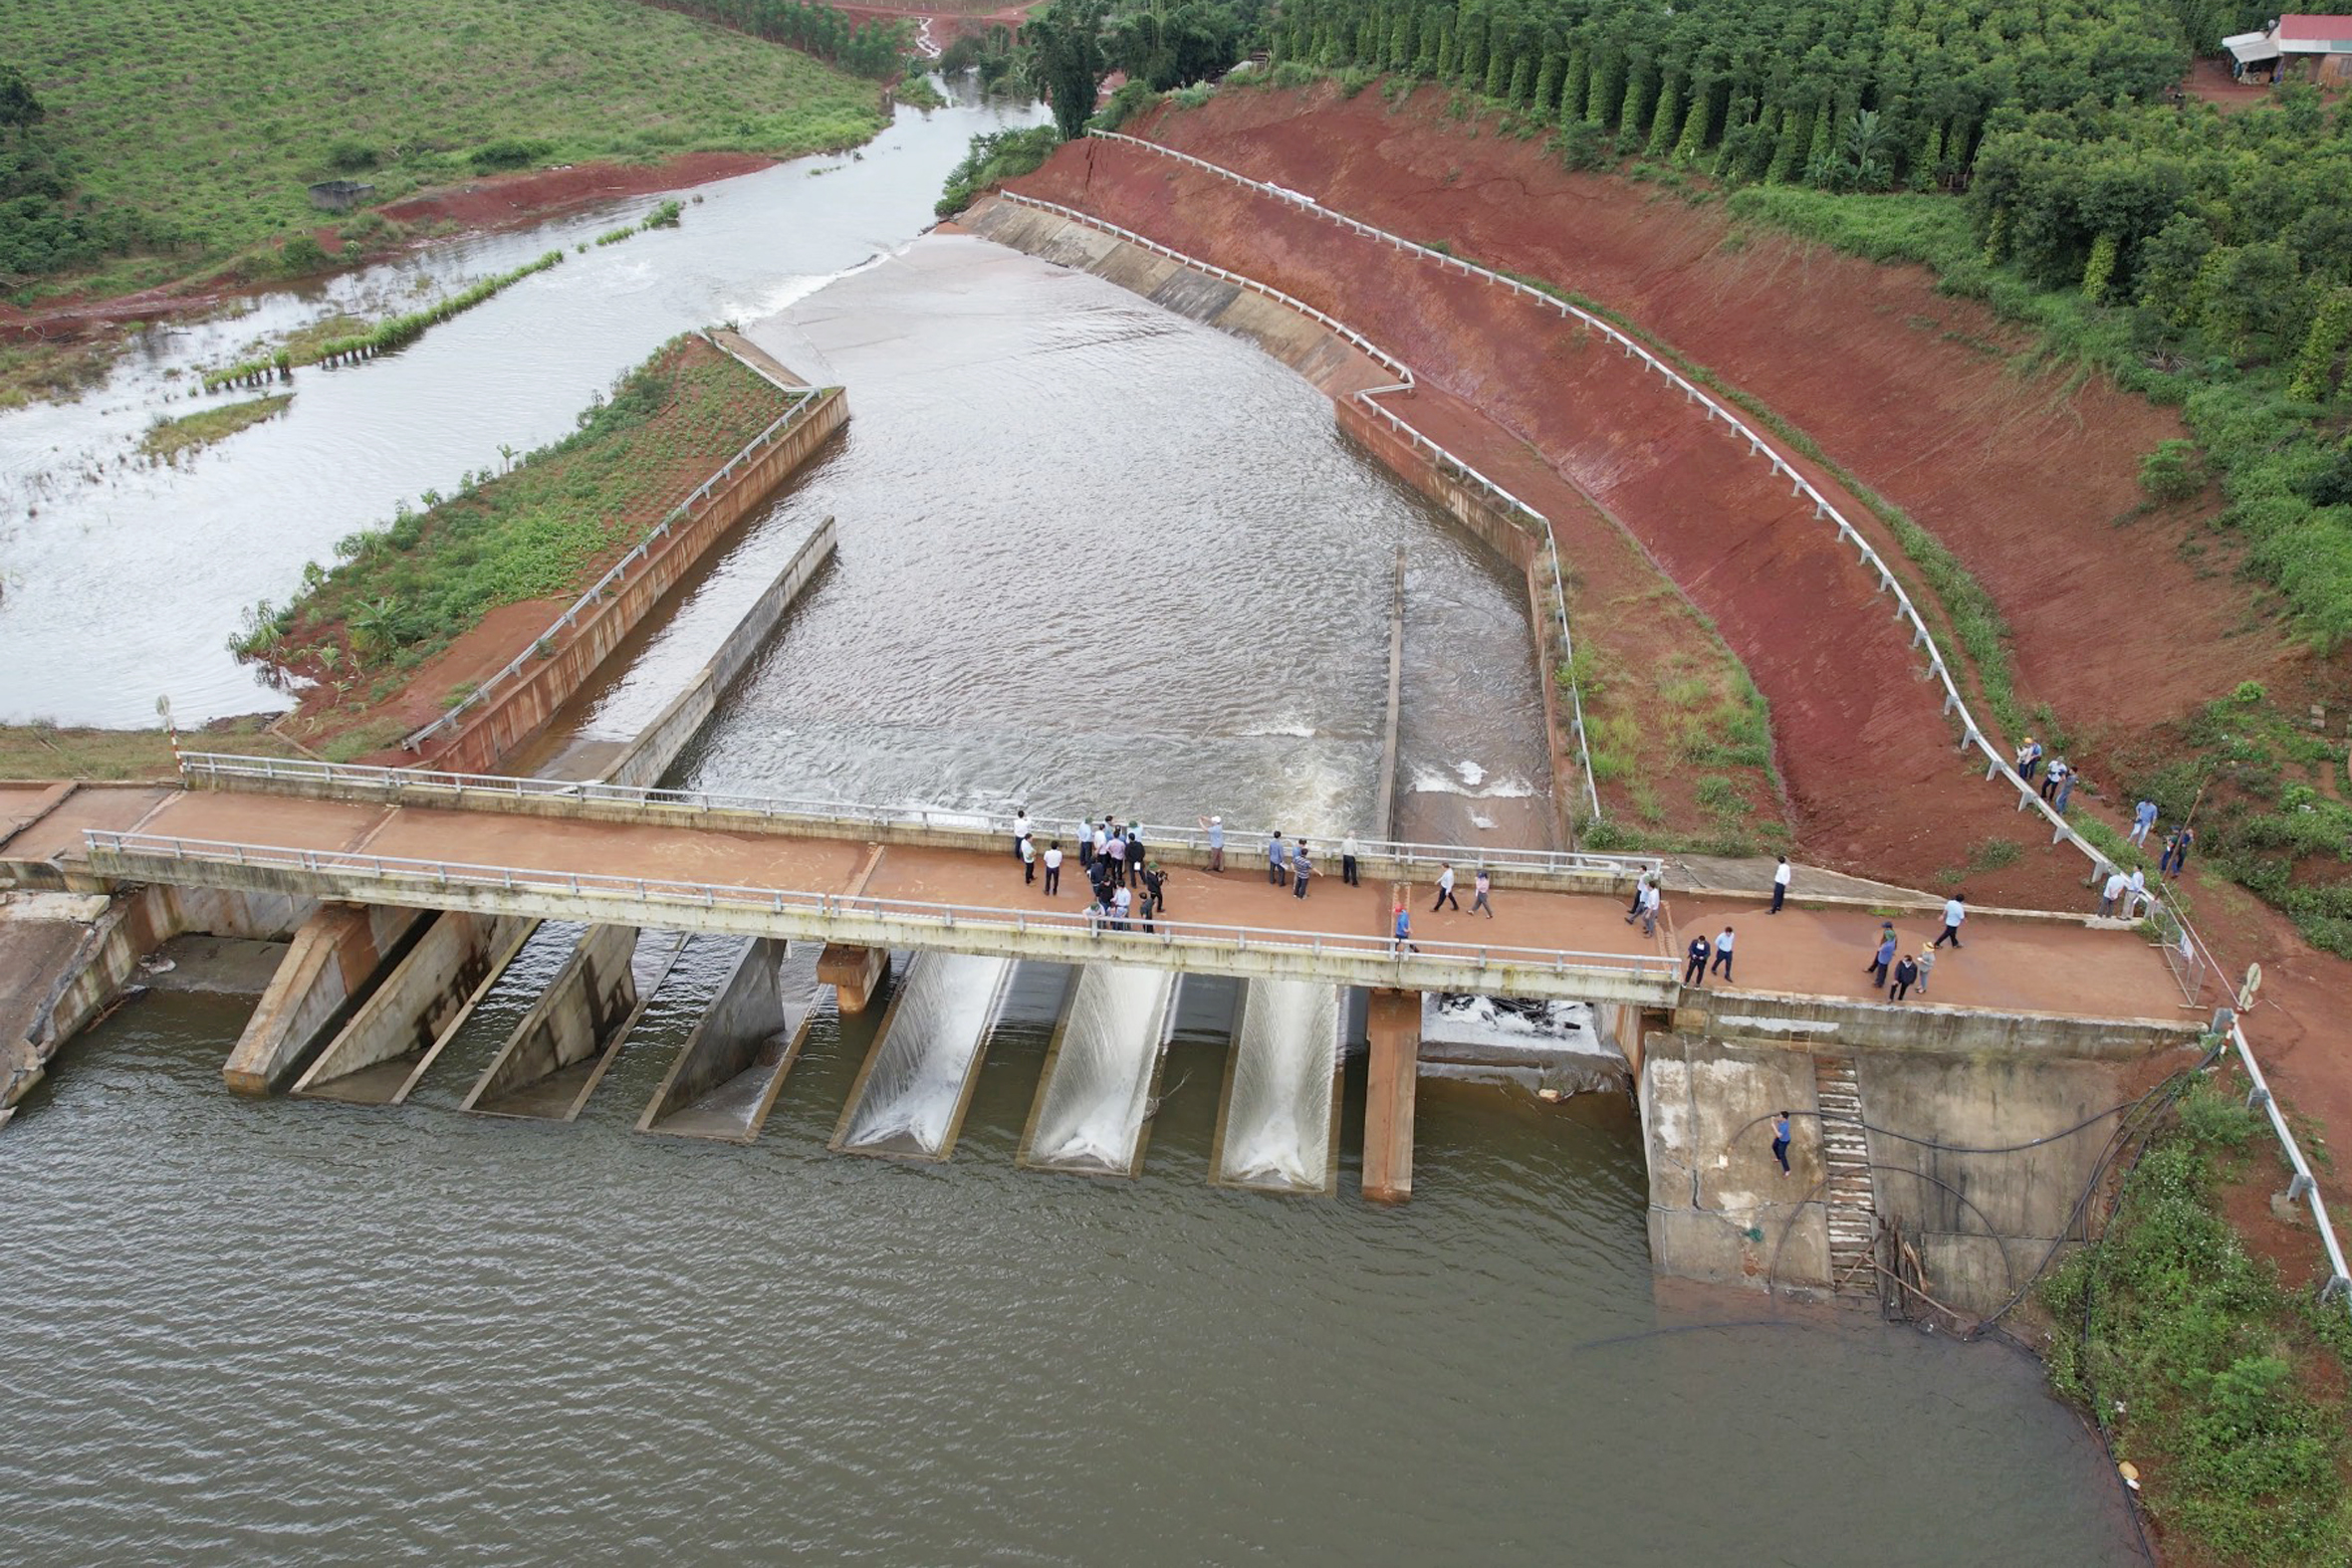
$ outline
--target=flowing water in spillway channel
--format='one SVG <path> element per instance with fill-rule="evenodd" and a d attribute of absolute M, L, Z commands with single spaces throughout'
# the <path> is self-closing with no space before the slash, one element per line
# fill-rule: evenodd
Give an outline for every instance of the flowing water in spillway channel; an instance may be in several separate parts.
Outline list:
<path fill-rule="evenodd" d="M 1281 981 L 1250 982 L 1243 996 L 1235 1045 L 1220 1180 L 1279 1191 L 1319 1192 L 1331 1178 L 1329 1147 L 1341 1045 L 1342 992 L 1327 985 Z"/>
<path fill-rule="evenodd" d="M 1058 1052 L 1043 1083 L 1027 1161 L 1040 1167 L 1097 1174 L 1126 1172 L 1131 1166 L 1147 1114 L 1154 1071 L 1158 1063 L 1179 977 L 1170 971 L 1098 963 L 1081 968 L 1073 985 Z"/>
<path fill-rule="evenodd" d="M 936 952 L 917 959 L 893 1003 L 859 1097 L 842 1121 L 841 1147 L 858 1152 L 938 1156 L 950 1135 L 973 1064 L 984 1043 L 1014 964 L 1004 959 Z"/>
<path fill-rule="evenodd" d="M 976 999 L 1002 992 L 967 1085 L 907 1033 L 903 1066 L 874 1055 L 894 996 L 902 1024 L 931 960 L 900 968 L 863 1015 L 822 1002 L 759 1141 L 740 1147 L 631 1131 L 738 955 L 733 941 L 689 941 L 575 1124 L 456 1115 L 456 1057 L 398 1109 L 229 1095 L 219 1070 L 251 1000 L 153 994 L 78 1040 L 0 1141 L 0 1469 L 11 1561 L 983 1562 L 1799 1563 L 1818 1568 L 1994 1562 L 2111 1568 L 2136 1559 L 2102 1457 L 2019 1358 L 1737 1292 L 1681 1291 L 1651 1278 L 1640 1132 L 1625 1100 L 1423 1082 L 1412 1203 L 1375 1212 L 1357 1199 L 1361 1056 L 1348 1065 L 1330 1171 L 1328 991 L 1236 1051 L 1237 985 L 1196 975 L 1179 987 L 1138 1180 L 1070 1183 L 1016 1166 L 1031 1119 L 1114 1150 L 1133 1109 L 1146 1014 L 1105 997 L 1103 1070 L 1037 1100 L 1071 975 L 1046 964 L 941 984 L 927 1004 L 977 1046 Z M 273 480 L 247 461 L 305 426 L 263 426 L 203 461 L 256 482 L 202 528 L 210 563 L 142 485 L 75 518 L 84 577 L 119 559 L 147 612 L 113 643 L 46 644 L 65 536 L 7 558 L 31 588 L 0 613 L 0 688 L 11 711 L 144 718 L 157 665 L 183 652 L 224 707 L 252 706 L 240 672 L 203 662 L 244 597 L 275 591 L 336 535 L 488 456 L 474 447 L 555 434 L 593 385 L 683 324 L 738 314 L 790 362 L 850 386 L 852 426 L 806 481 L 753 523 L 590 717 L 628 734 L 672 694 L 822 515 L 839 517 L 841 554 L 726 706 L 686 776 L 717 787 L 1337 826 L 1361 821 L 1375 780 L 1392 547 L 1409 548 L 1407 686 L 1444 695 L 1407 715 L 1404 778 L 1470 834 L 1500 785 L 1545 782 L 1520 588 L 1336 437 L 1321 398 L 1258 353 L 1100 284 L 953 236 L 915 246 L 758 326 L 759 304 L 907 238 L 833 181 L 931 194 L 971 119 L 915 174 L 883 145 L 822 180 L 784 169 L 693 279 L 671 274 L 651 235 L 583 259 L 644 269 L 643 318 L 537 315 L 539 279 L 427 337 L 415 363 L 480 329 L 508 355 L 402 393 Z M 871 1127 L 935 1128 L 949 1075 L 967 1104 L 948 1165 L 844 1158 L 828 1149 L 867 1061 Z M 303 385 L 315 408 L 395 380 L 406 355 Z M 1261 1196 L 1219 1183 L 1240 1160 L 1336 1197 Z M 675 938 L 647 932 L 636 972 L 650 989 Z M 480 1037 L 528 1001 L 486 996 Z M 569 262 L 544 287 L 606 286 Z"/>

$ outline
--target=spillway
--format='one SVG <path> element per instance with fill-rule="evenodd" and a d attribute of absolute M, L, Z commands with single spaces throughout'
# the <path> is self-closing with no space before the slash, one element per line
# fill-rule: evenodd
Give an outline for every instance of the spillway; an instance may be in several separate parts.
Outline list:
<path fill-rule="evenodd" d="M 1027 1167 L 1093 1175 L 1135 1175 L 1140 1166 L 1140 1149 L 1154 1078 L 1169 1031 L 1178 977 L 1174 972 L 1126 966 L 1090 965 L 1081 969 L 1053 1045 L 1019 1162 Z"/>
<path fill-rule="evenodd" d="M 839 1151 L 932 1160 L 948 1157 L 984 1043 L 1015 964 L 1009 959 L 929 952 L 914 960 L 889 1008 L 830 1146 Z"/>
<path fill-rule="evenodd" d="M 1344 1009 L 1341 988 L 1285 980 L 1249 982 L 1242 997 L 1214 1168 L 1219 1183 L 1278 1192 L 1329 1194 L 1336 1183 L 1335 1141 Z"/>

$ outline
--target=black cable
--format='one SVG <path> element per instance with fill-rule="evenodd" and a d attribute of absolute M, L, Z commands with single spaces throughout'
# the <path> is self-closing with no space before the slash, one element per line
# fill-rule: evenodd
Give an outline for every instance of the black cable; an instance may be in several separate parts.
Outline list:
<path fill-rule="evenodd" d="M 1817 1110 L 1789 1111 L 1791 1117 L 1811 1117 L 1825 1124 L 1855 1125 L 1867 1131 L 1946 1153 L 1969 1155 L 1987 1155 L 2022 1152 L 2075 1135 L 2102 1120 L 2133 1108 L 2139 1101 L 2127 1101 L 2096 1113 L 2071 1127 L 2020 1144 L 1986 1147 L 1956 1146 L 1878 1126 L 1856 1117 L 1833 1115 Z M 1773 1119 L 1774 1112 L 1753 1118 L 1728 1136 L 1727 1145 L 1760 1123 Z"/>

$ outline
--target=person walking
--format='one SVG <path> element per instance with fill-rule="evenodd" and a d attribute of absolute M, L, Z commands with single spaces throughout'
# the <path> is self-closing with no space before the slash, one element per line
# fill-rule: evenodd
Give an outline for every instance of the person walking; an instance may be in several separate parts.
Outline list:
<path fill-rule="evenodd" d="M 1644 937 L 1654 937 L 1662 899 L 1661 890 L 1655 883 L 1644 885 L 1640 892 L 1640 908 Z"/>
<path fill-rule="evenodd" d="M 2019 778 L 2029 783 L 2032 779 L 2035 763 L 2040 754 L 2040 748 L 2033 738 L 2028 735 L 2015 753 L 2014 765 Z"/>
<path fill-rule="evenodd" d="M 1898 945 L 1897 935 L 1891 920 L 1883 923 L 1872 961 L 1866 965 L 1866 972 L 1872 976 L 1874 989 L 1888 984 L 1889 969 L 1894 960 Z"/>
<path fill-rule="evenodd" d="M 1058 896 L 1061 869 L 1064 856 L 1059 840 L 1054 840 L 1043 856 L 1045 872 L 1044 894 L 1049 897 Z"/>
<path fill-rule="evenodd" d="M 1963 946 L 1959 936 L 1960 928 L 1967 915 L 1965 895 L 1956 893 L 1944 906 L 1944 927 L 1933 945 L 1939 948 L 1948 940 L 1957 950 Z"/>
<path fill-rule="evenodd" d="M 1474 879 L 1474 901 L 1471 912 L 1483 912 L 1491 920 L 1495 917 L 1491 902 L 1491 877 L 1487 869 L 1482 866 L 1476 871 Z"/>
<path fill-rule="evenodd" d="M 1453 868 L 1448 863 L 1443 865 L 1437 883 L 1437 897 L 1432 909 L 1433 914 L 1442 908 L 1451 906 L 1456 913 L 1461 911 L 1454 891 L 1456 880 Z"/>
<path fill-rule="evenodd" d="M 1343 838 L 1340 848 L 1343 884 L 1347 886 L 1359 886 L 1358 865 L 1359 842 L 1352 828 Z"/>
<path fill-rule="evenodd" d="M 1393 909 L 1393 941 L 1392 956 L 1401 957 L 1408 951 L 1416 954 L 1420 951 L 1411 941 L 1411 927 L 1409 911 L 1404 903 L 1398 902 Z"/>
<path fill-rule="evenodd" d="M 1270 884 L 1280 888 L 1287 880 L 1288 848 L 1284 841 L 1282 833 L 1278 830 L 1270 838 L 1267 851 Z"/>
<path fill-rule="evenodd" d="M 1791 1144 L 1791 1126 L 1790 1111 L 1783 1109 L 1776 1113 L 1772 1123 L 1773 1138 L 1771 1146 L 1771 1153 L 1778 1163 L 1783 1175 L 1791 1174 L 1788 1153 Z"/>
<path fill-rule="evenodd" d="M 2050 762 L 2043 775 L 2039 790 L 2040 797 L 2045 801 L 2051 800 L 2072 770 L 2062 756 Z"/>
<path fill-rule="evenodd" d="M 2128 886 L 2127 874 L 2119 868 L 2111 868 L 2110 874 L 2105 881 L 2097 913 L 2102 918 L 2112 916 L 2120 899 Z"/>
<path fill-rule="evenodd" d="M 2129 835 L 2130 842 L 2143 847 L 2158 817 L 2159 808 L 2155 800 L 2143 798 L 2135 806 L 2134 823 Z"/>
<path fill-rule="evenodd" d="M 1889 991 L 1889 1001 L 1894 1002 L 1903 1002 L 1913 984 L 1918 981 L 1920 973 L 1918 964 L 1907 955 L 1894 967 L 1892 984 Z"/>
<path fill-rule="evenodd" d="M 1293 868 L 1294 876 L 1294 896 L 1301 901 L 1306 897 L 1309 877 L 1315 872 L 1311 864 L 1309 846 L 1301 840 L 1296 846 L 1293 859 Z"/>
<path fill-rule="evenodd" d="M 1778 914 L 1783 907 L 1791 880 L 1791 867 L 1785 855 L 1780 855 L 1773 876 L 1773 884 L 1769 914 Z"/>
<path fill-rule="evenodd" d="M 1221 815 L 1213 815 L 1200 820 L 1207 831 L 1208 851 L 1208 869 L 1214 874 L 1222 874 L 1225 869 L 1225 835 Z"/>
<path fill-rule="evenodd" d="M 2054 810 L 2061 816 L 2067 815 L 2071 793 L 2078 776 L 2070 769 L 2060 782 L 2053 803 Z"/>
<path fill-rule="evenodd" d="M 1727 985 L 1733 983 L 1734 930 L 1728 924 L 1715 940 L 1713 962 L 1709 974 L 1720 972 Z"/>
<path fill-rule="evenodd" d="M 1032 837 L 1032 824 L 1024 806 L 1016 805 L 1013 829 L 1014 851 L 1017 857 L 1023 855 L 1023 845 Z"/>
<path fill-rule="evenodd" d="M 1019 842 L 1019 852 L 1025 871 L 1025 886 L 1036 882 L 1038 853 L 1031 838 L 1025 835 Z"/>
<path fill-rule="evenodd" d="M 1627 923 L 1638 917 L 1644 902 L 1644 889 L 1654 884 L 1657 879 L 1656 871 L 1644 870 L 1638 879 L 1627 912 Z"/>
<path fill-rule="evenodd" d="M 1683 985 L 1687 987 L 1703 987 L 1711 952 L 1710 943 L 1703 934 L 1693 938 L 1687 949 Z"/>
<path fill-rule="evenodd" d="M 1923 999 L 1928 995 L 1929 983 L 1937 958 L 1936 950 L 1931 946 L 1923 946 L 1916 958 L 1917 989 L 1919 994 Z"/>

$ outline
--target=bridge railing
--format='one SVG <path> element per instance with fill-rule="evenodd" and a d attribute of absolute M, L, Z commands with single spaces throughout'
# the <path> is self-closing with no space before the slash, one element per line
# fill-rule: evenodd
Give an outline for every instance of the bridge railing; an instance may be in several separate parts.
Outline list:
<path fill-rule="evenodd" d="M 791 400 L 787 409 L 672 509 L 593 584 L 587 589 L 530 645 L 437 718 L 404 738 L 400 744 L 405 751 L 417 751 L 431 738 L 458 725 L 463 716 L 513 682 L 540 654 L 541 645 L 565 632 L 587 617 L 609 589 L 647 560 L 656 548 L 741 470 L 767 450 L 823 396 L 823 388 L 778 387 Z"/>
<path fill-rule="evenodd" d="M 662 877 L 493 865 L 93 829 L 84 832 L 91 853 L 361 877 L 421 888 L 468 888 L 620 900 L 646 908 L 648 925 L 659 925 L 663 908 L 716 907 L 826 918 L 866 917 L 937 929 L 1081 935 L 1133 947 L 1152 945 L 1276 950 L 1361 960 L 1394 959 L 1396 944 L 1386 936 L 1158 919 L 1148 933 L 1134 917 L 1124 931 L 1077 911 L 1017 909 L 756 887 Z M 1477 968 L 1536 968 L 1556 973 L 1609 974 L 1666 984 L 1679 967 L 1670 956 L 1415 940 L 1417 957 Z"/>
<path fill-rule="evenodd" d="M 1895 596 L 1898 619 L 1909 623 L 1914 650 L 1925 647 L 1928 671 L 1944 691 L 1943 713 L 1959 717 L 1962 751 L 1976 751 L 1987 759 L 1986 780 L 2004 779 L 2016 793 L 2016 809 L 2035 811 L 2052 832 L 2051 843 L 2069 845 L 2090 860 L 2094 875 L 2110 870 L 2113 862 L 2037 792 L 1976 719 L 1925 620 L 1887 561 L 1845 515 L 1779 449 L 1697 384 L 1607 320 L 1510 276 L 1463 260 L 1323 206 L 1308 195 L 1251 177 L 1177 149 L 1118 132 L 1096 130 L 1088 134 L 1167 157 L 1276 198 L 1357 234 L 1520 295 L 1597 333 L 1681 391 L 1711 421 L 1719 420 L 1757 456 L 1768 461 L 1773 475 L 1791 481 L 1791 495 L 1810 501 L 1814 519 L 1835 524 L 1841 542 L 1858 551 L 1858 562 L 1876 575 L 1878 590 Z M 2324 1293 L 2352 1297 L 2342 1247 L 2331 1228 L 2303 1154 L 2270 1098 L 2243 1032 L 2232 1024 L 2238 1056 L 2257 1086 L 2255 1098 L 2268 1107 L 2270 1123 L 2296 1179 L 2292 1188 L 2310 1204 L 2334 1273 Z M 2210 949 L 2178 903 L 2168 898 L 2154 901 L 2150 916 L 2169 964 L 2190 1004 L 2199 1001 L 2207 977 L 2223 974 Z"/>
<path fill-rule="evenodd" d="M 179 760 L 183 778 L 192 783 L 232 786 L 250 784 L 313 787 L 345 798 L 463 800 L 467 796 L 563 799 L 697 811 L 730 811 L 851 834 L 882 826 L 1003 835 L 1009 850 L 1015 817 L 1009 812 L 957 807 L 864 804 L 555 780 L 208 753 L 187 753 Z M 1359 839 L 1359 856 L 1413 867 L 1449 864 L 1499 873 L 1549 874 L 1585 873 L 1628 877 L 1663 868 L 1661 856 L 1451 845 Z M 1140 823 L 1146 853 L 1174 846 L 1205 853 L 1210 838 L 1207 827 Z M 1073 857 L 1084 823 L 1078 819 L 1032 816 L 1032 834 L 1041 851 L 1058 837 Z M 1273 832 L 1234 828 L 1225 834 L 1227 856 L 1239 868 L 1265 856 Z M 1336 869 L 1338 837 L 1315 838 L 1325 868 Z"/>

